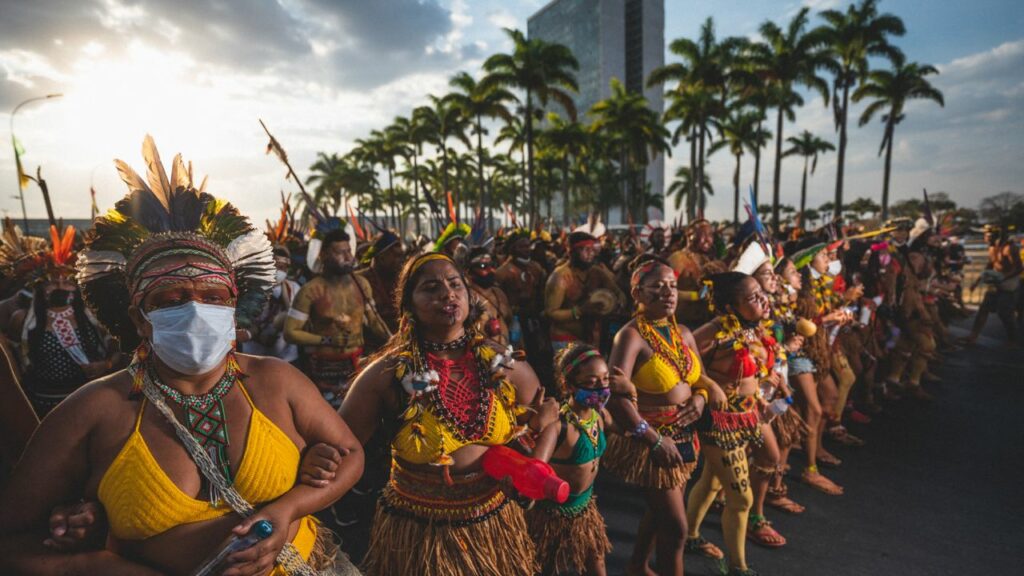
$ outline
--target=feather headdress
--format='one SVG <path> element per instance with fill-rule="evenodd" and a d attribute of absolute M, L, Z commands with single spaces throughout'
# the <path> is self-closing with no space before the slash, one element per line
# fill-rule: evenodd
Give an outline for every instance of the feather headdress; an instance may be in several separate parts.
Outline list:
<path fill-rule="evenodd" d="M 114 208 L 96 219 L 86 236 L 86 248 L 79 256 L 77 264 L 79 282 L 86 302 L 111 334 L 119 338 L 126 349 L 137 341 L 137 334 L 127 314 L 133 295 L 132 291 L 140 274 L 155 263 L 168 256 L 182 254 L 210 259 L 231 272 L 237 289 L 236 322 L 241 327 L 248 326 L 260 312 L 274 280 L 275 271 L 270 242 L 265 233 L 257 229 L 232 205 L 205 192 L 206 178 L 198 188 L 193 186 L 192 169 L 182 161 L 180 154 L 174 157 L 169 178 L 165 171 L 152 137 L 147 135 L 143 141 L 142 151 L 147 170 L 145 180 L 124 161 L 115 160 L 115 165 L 130 193 L 115 204 Z"/>
<path fill-rule="evenodd" d="M 452 220 L 445 228 L 435 243 L 434 248 L 434 252 L 440 252 L 447 243 L 456 238 L 464 239 L 471 234 L 472 230 L 469 224 L 463 223 L 457 223 Z"/>
<path fill-rule="evenodd" d="M 75 230 L 73 226 L 66 227 L 62 236 L 54 225 L 50 227 L 50 244 L 45 239 L 22 235 L 21 229 L 5 218 L 0 248 L 0 267 L 5 273 L 19 280 L 26 285 L 31 285 L 48 278 L 52 279 L 61 276 L 67 277 L 74 274 L 75 253 L 73 249 Z"/>

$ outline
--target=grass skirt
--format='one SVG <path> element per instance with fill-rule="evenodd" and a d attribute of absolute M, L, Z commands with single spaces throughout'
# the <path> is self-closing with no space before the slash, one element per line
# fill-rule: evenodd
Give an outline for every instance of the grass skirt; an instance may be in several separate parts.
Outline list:
<path fill-rule="evenodd" d="M 587 506 L 576 516 L 566 516 L 555 507 L 538 505 L 525 514 L 530 535 L 536 546 L 538 560 L 544 574 L 573 573 L 584 573 L 588 559 L 595 557 L 603 558 L 613 549 L 607 536 L 605 523 L 595 504 L 595 500 L 592 496 Z"/>
<path fill-rule="evenodd" d="M 370 546 L 364 564 L 364 572 L 369 576 L 455 576 L 468 575 L 491 576 L 533 576 L 537 571 L 533 546 L 528 534 L 522 508 L 506 499 L 495 481 L 480 473 L 452 477 L 452 484 L 448 485 L 440 474 L 427 474 L 405 470 L 396 463 L 392 469 L 392 477 L 379 502 L 370 539 Z"/>
<path fill-rule="evenodd" d="M 795 407 L 791 407 L 782 414 L 772 419 L 770 424 L 775 435 L 780 449 L 784 449 L 802 441 L 806 436 L 808 432 L 807 425 L 801 417 Z"/>
<path fill-rule="evenodd" d="M 651 457 L 651 447 L 646 443 L 633 438 L 614 434 L 609 436 L 607 449 L 600 462 L 607 470 L 627 483 L 646 488 L 663 489 L 679 488 L 685 485 L 696 466 L 696 462 L 684 464 L 670 468 L 658 466 Z"/>

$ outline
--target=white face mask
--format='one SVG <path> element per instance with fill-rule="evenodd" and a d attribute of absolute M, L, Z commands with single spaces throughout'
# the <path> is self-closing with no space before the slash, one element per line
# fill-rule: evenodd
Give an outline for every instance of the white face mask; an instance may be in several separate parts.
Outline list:
<path fill-rule="evenodd" d="M 789 295 L 794 295 L 797 293 L 797 289 L 792 286 L 788 284 L 784 284 L 786 290 Z"/>
<path fill-rule="evenodd" d="M 282 270 L 277 270 L 275 273 L 275 283 L 279 284 L 285 281 L 287 277 L 287 272 Z"/>
<path fill-rule="evenodd" d="M 842 269 L 842 265 L 841 261 L 837 260 L 833 260 L 829 262 L 828 267 L 826 272 L 829 276 L 833 277 L 837 277 L 840 273 Z"/>
<path fill-rule="evenodd" d="M 235 338 L 234 307 L 204 304 L 191 301 L 178 306 L 154 310 L 144 315 L 153 327 L 152 344 L 154 352 L 168 367 L 183 374 L 196 375 L 207 373 L 220 364 L 231 349 Z"/>

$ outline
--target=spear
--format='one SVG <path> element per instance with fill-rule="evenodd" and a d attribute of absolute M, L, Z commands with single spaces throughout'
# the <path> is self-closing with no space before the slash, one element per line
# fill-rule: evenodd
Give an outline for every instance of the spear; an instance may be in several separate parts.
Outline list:
<path fill-rule="evenodd" d="M 288 171 L 286 178 L 291 178 L 298 186 L 303 199 L 309 210 L 317 220 L 322 221 L 327 218 L 327 214 L 320 214 L 320 211 L 315 202 L 306 191 L 301 180 L 297 175 L 290 163 L 288 159 L 287 154 L 281 145 L 271 133 L 263 121 L 258 119 L 269 139 L 266 149 L 266 154 L 274 153 L 282 162 L 287 167 Z"/>

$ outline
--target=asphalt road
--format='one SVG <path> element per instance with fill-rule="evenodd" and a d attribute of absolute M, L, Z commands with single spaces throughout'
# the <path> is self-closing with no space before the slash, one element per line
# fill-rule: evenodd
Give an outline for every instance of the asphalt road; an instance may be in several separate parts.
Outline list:
<path fill-rule="evenodd" d="M 827 496 L 800 484 L 794 476 L 788 480 L 791 497 L 808 507 L 804 514 L 794 517 L 769 508 L 768 517 L 789 542 L 784 548 L 769 550 L 747 542 L 748 564 L 764 576 L 862 576 L 885 575 L 918 576 L 1024 574 L 1024 386 L 1024 348 L 1009 349 L 1001 342 L 1002 330 L 994 315 L 976 347 L 949 354 L 935 370 L 943 382 L 926 387 L 937 397 L 933 404 L 921 404 L 908 400 L 892 403 L 869 426 L 850 425 L 851 431 L 866 440 L 867 446 L 852 449 L 826 444 L 845 463 L 826 473 L 845 488 L 844 496 Z M 596 490 L 614 548 L 608 560 L 609 574 L 622 574 L 645 503 L 636 491 L 602 474 Z M 688 554 L 685 565 L 688 576 L 720 574 L 714 562 Z M 721 547 L 722 543 L 718 514 L 711 512 L 701 533 Z M 801 454 L 795 452 L 790 461 L 796 474 L 802 468 Z M 965 329 L 953 327 L 954 335 L 966 335 Z"/>

